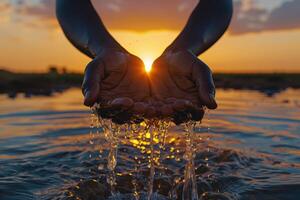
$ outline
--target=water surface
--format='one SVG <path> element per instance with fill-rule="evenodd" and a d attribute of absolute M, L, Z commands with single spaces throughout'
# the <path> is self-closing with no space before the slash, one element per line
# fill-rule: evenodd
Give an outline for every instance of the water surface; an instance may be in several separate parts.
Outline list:
<path fill-rule="evenodd" d="M 218 91 L 219 108 L 215 111 L 211 111 L 195 134 L 196 152 L 195 162 L 198 194 L 203 199 L 223 199 L 294 200 L 299 199 L 300 193 L 300 91 L 290 89 L 271 97 L 255 91 L 223 90 Z M 81 105 L 82 99 L 80 89 L 71 89 L 61 94 L 57 94 L 51 97 L 39 97 L 25 98 L 21 96 L 13 100 L 8 98 L 4 95 L 0 96 L 0 200 L 59 199 L 102 199 L 110 193 L 106 183 L 108 151 L 109 147 L 101 131 L 97 134 L 94 128 L 91 136 L 90 110 Z M 172 127 L 166 138 L 166 144 L 159 158 L 160 165 L 156 168 L 153 191 L 158 199 L 181 198 L 183 186 L 184 167 L 186 163 L 183 158 L 185 147 L 185 139 L 180 128 Z M 147 189 L 149 171 L 147 157 L 147 152 L 141 152 L 141 146 L 137 147 L 134 138 L 129 138 L 128 142 L 122 142 L 119 147 L 118 162 L 116 169 L 117 186 L 116 191 L 126 195 L 119 195 L 124 199 L 134 198 L 135 191 L 142 198 Z M 95 138 L 91 143 L 92 134 Z"/>

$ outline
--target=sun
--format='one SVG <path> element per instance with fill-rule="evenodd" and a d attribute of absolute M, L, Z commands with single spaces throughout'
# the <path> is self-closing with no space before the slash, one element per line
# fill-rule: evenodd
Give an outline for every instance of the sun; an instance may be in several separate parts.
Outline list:
<path fill-rule="evenodd" d="M 150 73 L 151 69 L 152 69 L 153 59 L 152 59 L 148 57 L 146 58 L 143 59 L 143 60 L 145 67 L 145 71 L 148 73 Z"/>

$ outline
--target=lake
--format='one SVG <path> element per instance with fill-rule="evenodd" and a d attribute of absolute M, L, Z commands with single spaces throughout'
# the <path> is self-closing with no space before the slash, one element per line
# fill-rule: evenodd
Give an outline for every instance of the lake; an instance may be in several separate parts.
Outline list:
<path fill-rule="evenodd" d="M 256 200 L 297 200 L 300 196 L 300 90 L 289 89 L 271 97 L 257 91 L 237 90 L 218 90 L 217 97 L 219 104 L 219 108 L 205 116 L 202 124 L 194 133 L 195 158 L 194 162 L 197 191 L 200 199 L 208 199 L 221 200 L 225 199 Z M 91 111 L 82 105 L 82 97 L 80 89 L 71 89 L 60 94 L 56 94 L 50 97 L 36 97 L 26 98 L 20 95 L 15 99 L 10 99 L 4 95 L 0 96 L 0 200 L 63 199 L 104 199 L 111 194 L 106 183 L 107 169 L 107 158 L 110 148 L 101 129 L 91 128 Z M 185 136 L 179 127 L 171 127 L 165 139 L 167 143 L 162 147 L 156 144 L 157 161 L 153 183 L 153 199 L 181 199 L 182 195 L 186 162 L 183 158 L 185 149 Z M 117 184 L 114 189 L 117 195 L 113 199 L 146 199 L 149 180 L 149 174 L 147 144 L 142 147 L 136 143 L 142 143 L 142 137 L 119 141 L 117 165 L 114 174 Z M 163 148 L 161 152 L 157 150 Z"/>

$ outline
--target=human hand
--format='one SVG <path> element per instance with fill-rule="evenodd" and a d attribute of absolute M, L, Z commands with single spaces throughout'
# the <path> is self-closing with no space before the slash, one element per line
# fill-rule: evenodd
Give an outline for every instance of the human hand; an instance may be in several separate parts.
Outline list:
<path fill-rule="evenodd" d="M 143 102 L 149 98 L 150 92 L 149 80 L 144 68 L 143 62 L 137 57 L 126 52 L 111 50 L 106 50 L 98 56 L 92 61 L 86 67 L 82 89 L 84 96 L 84 105 L 92 107 L 96 102 L 101 104 L 99 114 L 104 118 L 110 118 L 117 123 L 124 123 L 131 119 L 132 115 L 145 112 L 145 110 Z"/>
<path fill-rule="evenodd" d="M 182 123 L 192 119 L 193 120 L 198 121 L 202 119 L 204 114 L 204 107 L 211 109 L 217 109 L 217 104 L 215 100 L 215 87 L 214 85 L 211 71 L 208 66 L 191 53 L 187 51 L 180 51 L 176 52 L 166 52 L 154 62 L 150 77 L 153 99 L 164 102 L 164 105 L 161 109 L 162 116 L 171 117 L 176 124 Z"/>

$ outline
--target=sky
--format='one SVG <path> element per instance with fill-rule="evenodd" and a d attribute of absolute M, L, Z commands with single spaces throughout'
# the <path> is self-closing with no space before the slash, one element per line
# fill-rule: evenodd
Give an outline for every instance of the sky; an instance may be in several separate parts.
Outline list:
<path fill-rule="evenodd" d="M 209 65 L 214 72 L 300 72 L 300 0 L 234 0 L 234 14 L 232 22 L 224 37 L 210 49 L 202 55 L 199 58 Z M 71 71 L 82 72 L 90 59 L 75 49 L 64 36 L 57 22 L 55 15 L 55 0 L 0 0 L 0 68 L 16 71 L 45 71 L 51 65 L 66 67 Z M 198 2 L 197 0 L 92 0 L 94 5 L 107 28 L 116 39 L 120 43 L 132 53 L 140 57 L 144 60 L 155 60 L 163 51 L 175 38 L 183 28 L 190 14 Z"/>

